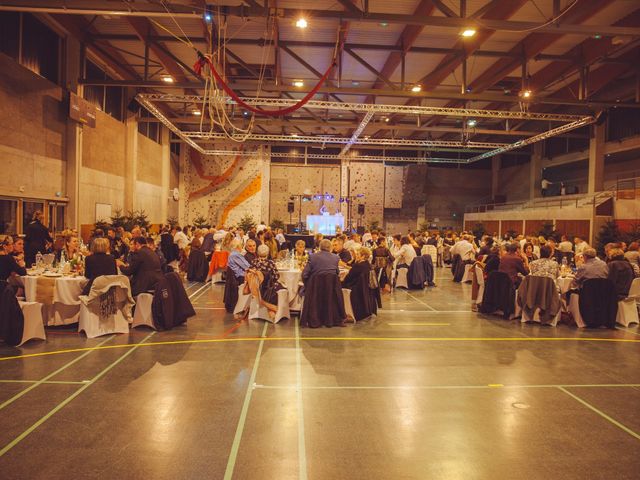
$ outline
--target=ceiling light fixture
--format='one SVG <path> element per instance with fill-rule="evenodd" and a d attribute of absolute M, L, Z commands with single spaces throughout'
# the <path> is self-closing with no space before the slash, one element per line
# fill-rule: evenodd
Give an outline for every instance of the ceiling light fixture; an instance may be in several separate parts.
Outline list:
<path fill-rule="evenodd" d="M 529 98 L 533 95 L 532 94 L 531 90 L 527 90 L 529 89 L 522 91 L 521 96 L 524 98 Z"/>
<path fill-rule="evenodd" d="M 467 122 L 467 126 L 472 128 L 476 126 L 477 124 L 477 120 L 473 119 L 469 119 Z"/>
<path fill-rule="evenodd" d="M 472 37 L 476 34 L 476 30 L 473 28 L 466 28 L 461 34 L 463 37 L 468 38 Z"/>
<path fill-rule="evenodd" d="M 201 111 L 199 110 L 195 110 L 191 113 L 196 116 L 200 116 L 201 115 Z"/>
<path fill-rule="evenodd" d="M 296 87 L 300 88 L 304 86 L 304 81 L 302 80 L 294 80 L 293 82 L 293 86 Z"/>
<path fill-rule="evenodd" d="M 388 22 L 380 22 L 379 25 L 384 28 L 388 27 L 389 23 L 388 25 Z"/>
<path fill-rule="evenodd" d="M 308 24 L 307 20 L 305 18 L 301 17 L 296 21 L 295 26 L 298 28 L 303 29 L 307 28 Z"/>
<path fill-rule="evenodd" d="M 411 91 L 415 93 L 417 93 L 421 91 L 421 85 L 416 85 L 412 87 Z"/>
<path fill-rule="evenodd" d="M 360 82 L 358 81 L 354 81 L 356 80 L 352 81 L 352 86 L 359 86 L 360 84 Z"/>
<path fill-rule="evenodd" d="M 170 76 L 166 75 L 162 77 L 161 77 L 163 82 L 168 83 L 174 83 L 174 79 Z"/>

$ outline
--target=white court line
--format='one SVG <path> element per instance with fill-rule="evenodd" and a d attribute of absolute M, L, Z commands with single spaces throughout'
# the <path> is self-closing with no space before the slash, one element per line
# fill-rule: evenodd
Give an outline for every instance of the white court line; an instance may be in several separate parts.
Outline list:
<path fill-rule="evenodd" d="M 236 430 L 231 450 L 225 471 L 224 480 L 230 480 L 232 479 L 236 461 L 249 407 L 251 400 L 253 390 L 255 387 L 255 381 L 259 365 L 264 344 L 264 339 L 267 329 L 267 323 L 265 322 L 261 336 L 252 371 L 249 380 L 240 416 Z"/>
<path fill-rule="evenodd" d="M 378 312 L 381 313 L 391 314 L 395 314 L 399 312 L 406 313 L 414 313 L 439 314 L 460 313 L 477 313 L 470 310 L 409 310 L 399 309 L 395 310 L 383 309 L 379 309 Z"/>
<path fill-rule="evenodd" d="M 298 443 L 299 465 L 299 479 L 303 480 L 307 480 L 307 463 L 306 454 L 305 431 L 304 410 L 302 390 L 302 379 L 301 353 L 299 327 L 299 317 L 297 317 L 295 322 L 296 366 L 296 385 L 298 416 Z"/>
<path fill-rule="evenodd" d="M 635 335 L 640 336 L 640 333 L 635 332 L 627 329 L 617 327 L 616 330 L 622 331 L 628 333 L 634 334 Z"/>
<path fill-rule="evenodd" d="M 425 306 L 431 310 L 432 311 L 437 311 L 437 310 L 429 305 L 425 302 L 409 293 L 410 292 L 406 292 L 407 295 Z"/>
<path fill-rule="evenodd" d="M 614 419 L 586 401 L 574 394 L 570 392 L 561 386 L 557 388 L 562 391 L 576 400 L 597 414 L 611 423 L 637 439 L 640 440 L 640 435 L 624 425 Z"/>

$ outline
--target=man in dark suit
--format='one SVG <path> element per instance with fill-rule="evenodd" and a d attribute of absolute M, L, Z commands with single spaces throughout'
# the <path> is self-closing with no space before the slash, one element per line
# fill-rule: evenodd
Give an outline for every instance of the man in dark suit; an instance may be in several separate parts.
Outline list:
<path fill-rule="evenodd" d="M 42 211 L 36 211 L 33 215 L 33 221 L 28 224 L 25 229 L 25 261 L 26 265 L 30 266 L 35 262 L 35 258 L 38 252 L 43 254 L 47 252 L 47 243 L 53 244 L 53 240 L 47 228 L 42 223 L 43 215 Z"/>
<path fill-rule="evenodd" d="M 118 263 L 123 274 L 130 277 L 133 296 L 149 291 L 155 290 L 156 285 L 163 277 L 160 259 L 147 245 L 145 237 L 137 237 L 132 240 L 131 247 L 131 257 L 129 266 L 120 261 Z"/>
<path fill-rule="evenodd" d="M 526 256 L 522 255 L 519 251 L 519 244 L 515 243 L 511 243 L 506 246 L 506 253 L 501 257 L 500 262 L 499 271 L 502 272 L 507 273 L 515 287 L 517 289 L 522 279 L 518 277 L 518 273 L 525 275 L 529 274 L 528 260 Z"/>
<path fill-rule="evenodd" d="M 331 253 L 332 242 L 324 238 L 319 244 L 320 251 L 311 255 L 302 273 L 302 281 L 306 284 L 313 275 L 325 273 L 332 273 L 339 274 L 339 269 L 338 267 L 339 259 L 338 255 Z"/>

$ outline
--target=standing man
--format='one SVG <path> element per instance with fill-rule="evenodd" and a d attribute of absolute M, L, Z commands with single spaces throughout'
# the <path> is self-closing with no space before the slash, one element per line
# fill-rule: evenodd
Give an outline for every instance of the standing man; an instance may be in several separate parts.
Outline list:
<path fill-rule="evenodd" d="M 553 184 L 552 182 L 543 177 L 541 181 L 541 193 L 543 197 L 547 197 L 548 195 L 548 190 L 549 186 Z"/>
<path fill-rule="evenodd" d="M 126 265 L 118 259 L 117 263 L 121 270 L 122 274 L 129 276 L 131 281 L 132 296 L 149 291 L 155 290 L 157 284 L 163 277 L 160 258 L 147 245 L 147 240 L 143 237 L 135 237 L 131 243 L 131 257 L 130 264 Z"/>
<path fill-rule="evenodd" d="M 30 266 L 35 262 L 35 258 L 38 252 L 43 254 L 46 253 L 47 243 L 53 244 L 53 240 L 47 228 L 42 224 L 43 216 L 42 211 L 38 210 L 34 212 L 32 221 L 27 226 L 25 230 L 25 263 Z"/>

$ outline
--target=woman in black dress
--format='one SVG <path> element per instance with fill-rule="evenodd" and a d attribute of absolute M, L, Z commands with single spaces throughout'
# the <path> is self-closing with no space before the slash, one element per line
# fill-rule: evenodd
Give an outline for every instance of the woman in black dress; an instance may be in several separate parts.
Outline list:
<path fill-rule="evenodd" d="M 92 254 L 86 257 L 85 264 L 85 276 L 89 281 L 83 290 L 83 295 L 88 295 L 91 289 L 92 284 L 97 277 L 104 275 L 117 275 L 118 273 L 115 258 L 108 252 L 110 245 L 108 238 L 95 238 L 91 245 L 91 250 Z"/>
<path fill-rule="evenodd" d="M 249 286 L 249 290 L 254 297 L 260 299 L 260 303 L 268 309 L 272 316 L 277 311 L 278 291 L 286 287 L 279 283 L 279 274 L 274 261 L 269 257 L 270 251 L 268 245 L 260 245 L 257 249 L 257 257 L 251 263 L 251 265 L 245 277 L 245 281 Z"/>
<path fill-rule="evenodd" d="M 349 272 L 342 282 L 342 286 L 351 290 L 350 297 L 355 320 L 359 321 L 377 313 L 377 303 L 376 294 L 377 288 L 372 288 L 370 275 L 371 277 L 372 268 L 370 262 L 371 252 L 367 247 L 363 247 L 356 251 L 356 258 Z"/>
<path fill-rule="evenodd" d="M 377 246 L 373 252 L 373 264 L 378 280 L 380 290 L 389 292 L 391 289 L 390 279 L 394 258 L 387 246 L 386 238 L 380 236 L 377 241 Z"/>

